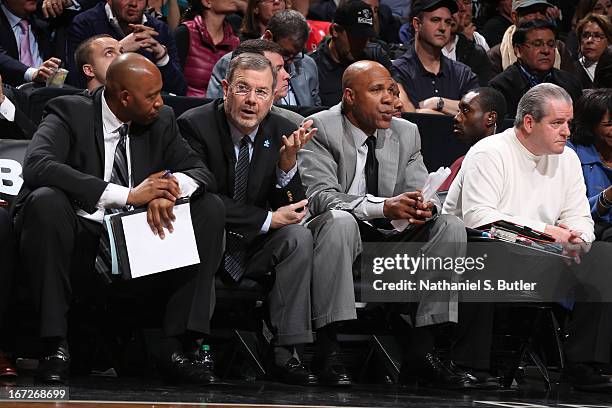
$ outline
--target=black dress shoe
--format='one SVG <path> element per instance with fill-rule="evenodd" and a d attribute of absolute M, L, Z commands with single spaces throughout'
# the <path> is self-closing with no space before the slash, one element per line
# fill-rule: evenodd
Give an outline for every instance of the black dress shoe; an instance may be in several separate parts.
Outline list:
<path fill-rule="evenodd" d="M 400 373 L 400 382 L 407 383 L 414 379 L 418 382 L 430 387 L 448 389 L 463 389 L 470 388 L 470 384 L 467 379 L 456 374 L 437 357 L 431 353 L 425 353 L 421 358 L 412 360 L 408 363 L 404 364 Z"/>
<path fill-rule="evenodd" d="M 212 384 L 220 382 L 218 378 L 214 373 L 214 361 L 210 353 L 203 354 L 200 350 L 192 354 L 194 355 L 188 357 L 191 359 L 192 363 L 200 372 L 201 383 L 206 384 Z"/>
<path fill-rule="evenodd" d="M 352 380 L 346 369 L 339 359 L 336 351 L 326 356 L 320 357 L 314 356 L 311 366 L 313 373 L 318 377 L 318 381 L 320 385 L 341 386 L 348 386 L 352 385 Z"/>
<path fill-rule="evenodd" d="M 563 374 L 563 382 L 568 383 L 578 390 L 585 391 L 612 391 L 612 377 L 601 373 L 598 368 L 588 364 L 568 364 L 565 368 Z"/>
<path fill-rule="evenodd" d="M 47 383 L 65 383 L 68 379 L 68 375 L 70 367 L 70 357 L 68 349 L 60 345 L 54 353 L 39 360 L 38 379 Z"/>
<path fill-rule="evenodd" d="M 17 376 L 17 372 L 15 368 L 11 362 L 6 358 L 2 352 L 0 352 L 0 381 L 5 381 L 14 380 Z"/>
<path fill-rule="evenodd" d="M 184 383 L 193 384 L 202 384 L 204 385 L 213 383 L 216 379 L 211 370 L 200 361 L 196 361 L 194 355 L 189 355 L 179 352 L 174 352 L 171 356 L 169 362 L 165 364 L 163 368 L 166 380 L 171 383 L 178 384 Z"/>
<path fill-rule="evenodd" d="M 300 385 L 318 385 L 318 378 L 303 364 L 299 362 L 296 358 L 291 357 L 283 367 L 273 365 L 272 372 L 276 380 L 287 384 Z"/>
<path fill-rule="evenodd" d="M 457 375 L 465 379 L 467 388 L 482 389 L 500 389 L 500 381 L 499 377 L 496 377 L 485 371 L 474 370 L 457 366 L 453 361 L 450 361 L 448 365 L 451 370 Z"/>

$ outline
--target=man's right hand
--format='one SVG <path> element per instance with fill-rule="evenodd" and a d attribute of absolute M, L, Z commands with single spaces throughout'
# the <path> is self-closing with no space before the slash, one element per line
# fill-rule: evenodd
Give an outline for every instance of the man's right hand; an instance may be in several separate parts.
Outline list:
<path fill-rule="evenodd" d="M 307 200 L 303 200 L 296 203 L 281 207 L 272 213 L 272 218 L 270 226 L 271 229 L 277 229 L 287 225 L 296 224 L 300 223 L 307 213 L 306 208 L 308 202 Z"/>
<path fill-rule="evenodd" d="M 59 68 L 61 61 L 60 59 L 53 57 L 44 62 L 37 70 L 32 79 L 35 82 L 44 82 L 55 74 Z"/>
<path fill-rule="evenodd" d="M 52 17 L 53 18 L 57 17 L 63 14 L 64 10 L 69 7 L 73 5 L 72 0 L 43 0 L 41 8 L 44 16 L 46 18 Z"/>
<path fill-rule="evenodd" d="M 133 31 L 119 42 L 122 52 L 136 52 L 144 48 L 148 48 L 152 47 L 152 44 L 158 44 L 154 37 L 158 36 L 158 33 L 153 28 L 140 24 L 130 24 L 129 26 Z"/>
<path fill-rule="evenodd" d="M 136 187 L 131 189 L 128 196 L 127 204 L 138 207 L 144 205 L 157 198 L 165 198 L 174 202 L 179 198 L 181 194 L 178 182 L 176 178 L 172 176 L 163 179 L 162 177 L 166 171 L 161 171 L 151 175 Z"/>
<path fill-rule="evenodd" d="M 422 193 L 419 191 L 407 192 L 394 197 L 389 198 L 384 201 L 383 213 L 386 218 L 394 220 L 401 219 L 407 220 L 412 224 L 424 224 L 426 220 L 432 216 L 433 203 L 431 202 L 423 203 Z"/>
<path fill-rule="evenodd" d="M 3 93 L 2 78 L 0 74 L 0 104 L 2 104 L 4 102 L 5 96 Z"/>
<path fill-rule="evenodd" d="M 562 243 L 566 243 L 570 242 L 575 243 L 576 239 L 580 237 L 581 233 L 577 231 L 571 230 L 566 226 L 562 224 L 558 225 L 560 226 L 546 225 L 545 229 L 545 233 L 552 236 L 555 240 L 555 242 Z"/>

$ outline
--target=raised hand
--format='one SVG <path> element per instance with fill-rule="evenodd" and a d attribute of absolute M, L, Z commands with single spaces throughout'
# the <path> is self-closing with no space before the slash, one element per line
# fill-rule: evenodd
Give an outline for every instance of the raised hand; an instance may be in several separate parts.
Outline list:
<path fill-rule="evenodd" d="M 289 172 L 294 166 L 297 161 L 297 153 L 304 145 L 310 141 L 317 131 L 317 128 L 311 128 L 313 122 L 312 120 L 308 120 L 303 123 L 301 127 L 294 131 L 289 137 L 283 136 L 282 141 L 283 145 L 280 150 L 279 168 L 285 172 Z"/>

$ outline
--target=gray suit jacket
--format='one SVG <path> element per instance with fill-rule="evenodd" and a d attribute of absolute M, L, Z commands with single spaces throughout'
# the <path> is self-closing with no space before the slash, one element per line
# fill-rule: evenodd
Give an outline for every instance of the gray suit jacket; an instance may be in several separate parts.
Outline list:
<path fill-rule="evenodd" d="M 292 77 L 290 81 L 293 90 L 296 96 L 299 106 L 321 106 L 321 100 L 319 94 L 319 87 L 318 72 L 316 64 L 311 57 L 304 55 L 303 59 L 294 62 L 291 66 L 291 71 Z M 214 99 L 223 97 L 221 81 L 225 79 L 231 58 L 232 53 L 228 53 L 223 56 L 215 65 L 208 85 L 206 97 Z"/>
<path fill-rule="evenodd" d="M 318 131 L 314 137 L 299 153 L 299 165 L 303 184 L 307 187 L 308 206 L 311 213 L 317 215 L 332 209 L 353 212 L 372 198 L 347 194 L 354 177 L 357 157 L 356 149 L 351 132 L 347 127 L 348 120 L 341 112 L 340 103 L 330 109 L 311 116 Z M 376 155 L 379 165 L 378 191 L 380 197 L 388 198 L 406 192 L 423 188 L 428 174 L 420 150 L 420 136 L 416 125 L 403 119 L 393 118 L 389 129 L 378 129 Z"/>

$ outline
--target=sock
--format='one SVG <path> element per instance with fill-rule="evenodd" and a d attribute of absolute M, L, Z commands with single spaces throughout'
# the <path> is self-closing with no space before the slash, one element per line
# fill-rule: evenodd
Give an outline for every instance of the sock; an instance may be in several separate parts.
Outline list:
<path fill-rule="evenodd" d="M 337 338 L 337 327 L 333 322 L 321 328 L 316 331 L 316 356 L 321 357 L 326 356 L 338 350 L 339 346 Z"/>
<path fill-rule="evenodd" d="M 278 346 L 274 346 L 274 361 L 277 366 L 282 367 L 286 364 L 289 359 L 293 358 L 294 350 L 294 346 L 280 346 L 276 345 Z"/>

